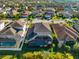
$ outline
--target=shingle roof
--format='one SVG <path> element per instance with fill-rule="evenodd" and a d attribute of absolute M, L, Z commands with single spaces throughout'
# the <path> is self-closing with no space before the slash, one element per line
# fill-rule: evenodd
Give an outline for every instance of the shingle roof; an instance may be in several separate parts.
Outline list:
<path fill-rule="evenodd" d="M 43 32 L 41 33 L 47 32 L 45 33 L 49 32 L 50 34 L 51 30 L 50 25 L 47 23 L 36 23 L 34 26 L 34 32 L 38 33 L 39 32 Z"/>
<path fill-rule="evenodd" d="M 72 36 L 73 36 L 74 39 L 79 38 L 79 34 L 75 31 L 73 30 L 75 29 L 71 30 L 71 28 L 65 27 L 66 32 L 70 34 Z"/>
<path fill-rule="evenodd" d="M 52 30 L 53 29 L 55 34 L 56 34 L 58 38 L 63 40 L 65 36 L 66 36 L 64 27 L 61 25 L 57 24 L 53 24 L 52 26 Z"/>
<path fill-rule="evenodd" d="M 0 34 L 3 35 L 15 35 L 16 34 L 16 30 L 11 27 L 8 28 L 4 29 L 6 30 L 2 30 Z"/>
<path fill-rule="evenodd" d="M 2 31 L 0 31 L 1 36 L 2 35 L 6 34 L 4 35 L 12 35 L 10 34 L 17 35 L 15 34 L 22 35 L 20 34 L 24 31 L 23 30 L 19 30 L 21 31 L 17 33 L 17 30 L 13 28 L 16 27 L 24 27 L 22 26 L 26 23 L 25 22 L 19 21 L 14 21 L 12 22 L 5 27 Z"/>
<path fill-rule="evenodd" d="M 17 27 L 24 27 L 22 26 L 26 23 L 25 22 L 19 21 L 15 21 L 11 23 L 10 26 Z"/>
<path fill-rule="evenodd" d="M 22 35 L 24 31 L 22 30 L 18 32 L 17 31 L 17 35 L 22 36 Z M 27 30 L 26 30 L 24 35 L 27 34 Z"/>
<path fill-rule="evenodd" d="M 55 34 L 56 34 L 58 39 L 63 40 L 68 37 L 73 38 L 74 39 L 79 38 L 79 36 L 78 32 L 73 29 L 73 28 L 60 24 L 52 24 L 52 29 L 53 29 Z"/>

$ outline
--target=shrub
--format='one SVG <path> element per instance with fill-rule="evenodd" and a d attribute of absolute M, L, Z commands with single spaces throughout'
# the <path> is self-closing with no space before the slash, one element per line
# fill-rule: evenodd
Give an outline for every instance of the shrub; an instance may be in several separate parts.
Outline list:
<path fill-rule="evenodd" d="M 23 56 L 24 58 L 22 59 L 34 59 L 33 55 L 34 56 L 35 55 L 31 52 L 30 52 L 23 54 Z"/>
<path fill-rule="evenodd" d="M 3 56 L 2 59 L 12 59 L 13 56 L 11 55 L 5 55 L 7 56 Z"/>
<path fill-rule="evenodd" d="M 70 52 L 70 46 L 65 45 L 65 50 L 68 52 Z"/>
<path fill-rule="evenodd" d="M 63 53 L 57 52 L 57 53 L 45 51 L 40 51 L 38 52 L 34 51 L 36 52 L 31 53 L 33 52 L 29 52 L 24 54 L 23 55 L 24 58 L 22 59 L 74 59 L 74 57 L 69 53 Z"/>
<path fill-rule="evenodd" d="M 58 52 L 54 55 L 54 59 L 63 59 L 63 54 Z"/>
<path fill-rule="evenodd" d="M 32 53 L 34 54 L 34 59 L 43 59 L 43 53 L 41 52 L 36 52 Z"/>
<path fill-rule="evenodd" d="M 67 59 L 74 59 L 74 58 L 71 54 L 67 53 L 66 53 L 64 58 Z"/>
<path fill-rule="evenodd" d="M 74 52 L 79 52 L 79 43 L 77 43 L 75 44 L 73 50 L 74 48 Z"/>

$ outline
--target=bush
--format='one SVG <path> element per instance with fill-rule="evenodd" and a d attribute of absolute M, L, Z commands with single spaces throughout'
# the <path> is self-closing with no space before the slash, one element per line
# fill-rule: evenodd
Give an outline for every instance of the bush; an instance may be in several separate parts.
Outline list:
<path fill-rule="evenodd" d="M 43 53 L 41 52 L 36 52 L 32 53 L 34 54 L 34 59 L 43 59 Z"/>
<path fill-rule="evenodd" d="M 66 59 L 74 59 L 74 58 L 71 54 L 67 53 L 66 53 L 64 57 Z"/>
<path fill-rule="evenodd" d="M 74 52 L 79 52 L 79 43 L 76 43 L 74 46 Z"/>
<path fill-rule="evenodd" d="M 3 56 L 2 59 L 12 59 L 13 56 L 11 55 L 5 55 L 7 56 Z"/>
<path fill-rule="evenodd" d="M 58 52 L 54 55 L 54 59 L 63 59 L 63 54 Z"/>
<path fill-rule="evenodd" d="M 24 57 L 23 59 L 73 59 L 75 58 L 70 54 L 68 53 L 62 53 L 58 52 L 56 53 L 52 52 L 44 51 L 41 52 L 41 51 L 37 52 L 32 52 L 34 53 L 30 52 L 23 54 L 23 58 Z"/>
<path fill-rule="evenodd" d="M 67 52 L 70 52 L 70 46 L 67 46 L 66 44 L 65 49 Z"/>
<path fill-rule="evenodd" d="M 30 52 L 23 54 L 23 56 L 24 58 L 22 59 L 34 59 L 33 55 L 34 56 L 35 55 L 31 52 Z"/>
<path fill-rule="evenodd" d="M 69 53 L 65 53 L 55 52 L 43 51 L 36 51 L 34 52 L 28 52 L 17 56 L 15 55 L 4 55 L 0 56 L 1 58 L 0 59 L 73 59 L 75 58 Z M 20 58 L 18 58 L 18 57 L 19 57 Z"/>

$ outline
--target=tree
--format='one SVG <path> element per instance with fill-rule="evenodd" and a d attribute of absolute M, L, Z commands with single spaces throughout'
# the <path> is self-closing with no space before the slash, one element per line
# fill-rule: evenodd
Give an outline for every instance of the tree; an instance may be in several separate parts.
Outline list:
<path fill-rule="evenodd" d="M 74 46 L 74 52 L 79 52 L 79 43 L 77 41 L 76 44 Z"/>
<path fill-rule="evenodd" d="M 23 53 L 23 58 L 26 59 L 34 59 L 33 55 L 34 56 L 35 55 L 31 52 L 29 52 L 24 54 Z"/>
<path fill-rule="evenodd" d="M 74 45 L 76 42 L 74 41 L 66 41 L 66 45 L 69 46 L 70 46 L 70 50 L 72 53 Z"/>
<path fill-rule="evenodd" d="M 57 35 L 53 33 L 52 32 L 53 44 L 55 44 L 55 47 L 58 47 L 58 44 Z"/>
<path fill-rule="evenodd" d="M 16 14 L 18 15 L 13 15 L 13 20 L 19 20 L 21 15 L 22 14 Z"/>
<path fill-rule="evenodd" d="M 67 59 L 74 59 L 74 58 L 71 54 L 67 53 L 65 53 L 64 58 Z"/>
<path fill-rule="evenodd" d="M 40 52 L 36 52 L 32 53 L 34 54 L 34 59 L 43 59 L 43 57 L 44 57 L 42 52 L 38 51 Z"/>
<path fill-rule="evenodd" d="M 11 55 L 6 55 L 1 58 L 2 59 L 12 59 L 13 56 Z"/>
<path fill-rule="evenodd" d="M 62 53 L 57 52 L 54 56 L 54 59 L 63 59 L 64 58 Z"/>
<path fill-rule="evenodd" d="M 32 19 L 33 21 L 34 16 L 35 15 L 31 14 L 27 17 L 28 22 L 29 20 L 32 25 Z"/>

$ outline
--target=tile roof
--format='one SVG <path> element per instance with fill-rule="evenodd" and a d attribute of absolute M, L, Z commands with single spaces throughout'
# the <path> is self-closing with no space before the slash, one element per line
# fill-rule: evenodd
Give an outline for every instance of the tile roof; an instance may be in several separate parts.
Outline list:
<path fill-rule="evenodd" d="M 23 27 L 25 23 L 26 22 L 23 22 L 19 20 L 20 21 L 13 21 L 10 25 L 10 26 L 17 27 Z"/>
<path fill-rule="evenodd" d="M 34 32 L 38 33 L 39 32 L 44 32 L 42 33 L 47 32 L 51 32 L 51 29 L 49 24 L 47 23 L 36 23 L 34 26 Z"/>
<path fill-rule="evenodd" d="M 23 32 L 23 30 L 20 30 L 17 32 L 18 31 L 11 26 L 11 22 L 10 24 L 9 24 L 5 27 L 4 28 L 4 29 L 0 31 L 0 42 L 3 41 L 7 42 L 11 41 L 9 42 L 16 41 L 15 46 L 0 46 L 0 48 L 20 48 L 20 45 L 23 45 L 21 43 L 24 39 L 21 38 L 22 34 L 24 38 L 27 32 L 27 30 Z M 15 23 L 12 24 L 13 26 L 17 26 L 15 25 L 17 24 L 22 27 L 22 24 L 19 24 L 22 22 L 14 21 Z M 6 42 L 6 44 L 7 44 L 7 43 Z"/>
<path fill-rule="evenodd" d="M 73 29 L 73 28 L 60 24 L 52 24 L 52 28 L 57 36 L 58 39 L 63 40 L 68 37 L 73 38 L 74 39 L 79 38 L 79 34 L 77 33 L 78 32 Z"/>
<path fill-rule="evenodd" d="M 1 32 L 0 30 L 0 35 L 20 35 L 21 37 L 23 30 L 20 30 L 18 33 L 16 29 L 13 28 L 17 26 L 18 27 L 22 27 L 25 23 L 26 22 L 18 21 L 14 21 L 12 22 L 5 27 Z"/>
<path fill-rule="evenodd" d="M 0 35 L 15 35 L 16 34 L 16 30 L 11 27 L 3 29 L 0 33 Z"/>
<path fill-rule="evenodd" d="M 57 36 L 58 38 L 63 40 L 65 36 L 66 36 L 64 27 L 61 25 L 57 24 L 53 24 L 52 27 L 52 28 Z"/>
<path fill-rule="evenodd" d="M 17 31 L 17 35 L 22 36 L 23 32 L 25 36 L 26 33 L 27 35 L 27 29 L 25 32 L 22 30 L 18 32 Z"/>

